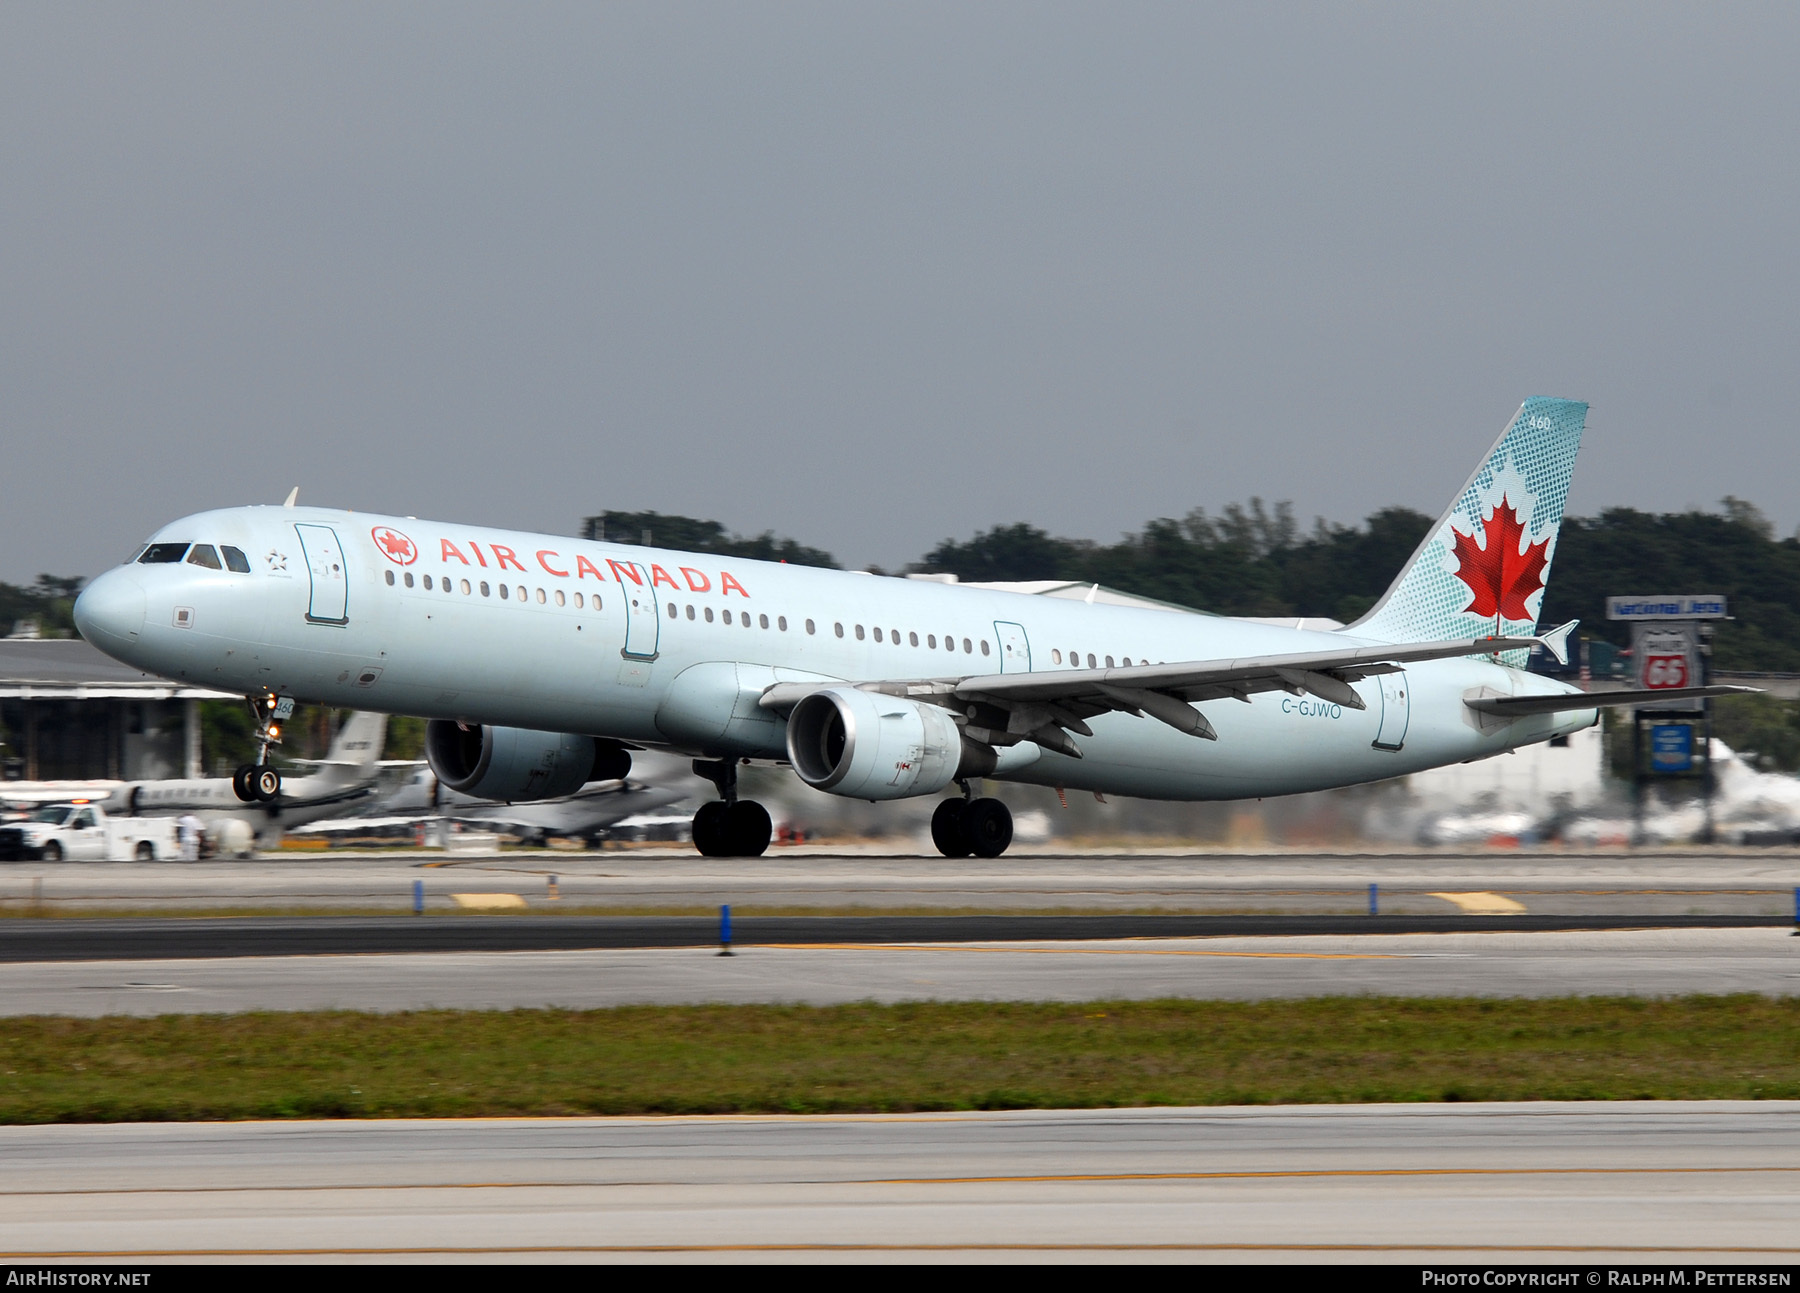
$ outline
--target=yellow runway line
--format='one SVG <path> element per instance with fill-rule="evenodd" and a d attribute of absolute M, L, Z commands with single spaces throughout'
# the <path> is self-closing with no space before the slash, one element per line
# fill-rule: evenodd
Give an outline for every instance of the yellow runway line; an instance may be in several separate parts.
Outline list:
<path fill-rule="evenodd" d="M 824 1253 L 1091 1252 L 1393 1253 L 1404 1252 L 1707 1254 L 1735 1255 L 1800 1253 L 1800 1247 L 1721 1245 L 1358 1243 L 1151 1242 L 1133 1243 L 1052 1243 L 1027 1241 L 1011 1243 L 836 1243 L 690 1244 L 285 1248 L 12 1251 L 0 1253 L 0 1260 L 138 1260 L 155 1258 L 453 1256 L 561 1254 L 756 1253 L 820 1252 Z"/>
<path fill-rule="evenodd" d="M 1800 1166 L 1762 1165 L 1731 1167 L 1604 1167 L 1526 1168 L 1498 1167 L 1251 1170 L 1187 1172 L 1042 1174 L 946 1177 L 817 1179 L 808 1177 L 766 1183 L 771 1185 L 827 1187 L 1003 1184 L 1118 1183 L 1181 1181 L 1252 1181 L 1472 1177 L 1700 1176 L 1784 1174 L 1800 1173 Z M 661 1181 L 576 1181 L 502 1181 L 166 1187 L 139 1187 L 0 1191 L 0 1197 L 88 1197 L 262 1193 L 300 1193 L 408 1191 L 479 1191 L 656 1188 L 681 1183 Z"/>
<path fill-rule="evenodd" d="M 1452 903 L 1467 915 L 1514 915 L 1526 912 L 1524 905 L 1514 900 L 1492 892 L 1482 891 L 1478 892 L 1431 892 L 1426 895 Z"/>

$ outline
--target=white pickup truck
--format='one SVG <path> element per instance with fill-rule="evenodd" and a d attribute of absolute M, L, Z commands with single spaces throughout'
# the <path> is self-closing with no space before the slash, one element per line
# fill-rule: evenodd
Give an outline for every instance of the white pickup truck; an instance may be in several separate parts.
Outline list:
<path fill-rule="evenodd" d="M 161 858 L 171 859 L 180 857 L 175 821 L 169 818 L 137 817 L 109 817 L 98 804 L 80 802 L 44 805 L 23 821 L 0 828 L 0 853 L 19 859 L 122 861 L 151 861 Z"/>

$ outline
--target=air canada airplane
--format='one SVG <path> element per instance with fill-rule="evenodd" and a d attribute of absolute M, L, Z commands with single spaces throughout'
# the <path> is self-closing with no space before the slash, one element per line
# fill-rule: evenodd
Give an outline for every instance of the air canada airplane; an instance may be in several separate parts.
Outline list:
<path fill-rule="evenodd" d="M 1535 397 L 1527 400 L 1373 610 L 1342 630 L 1320 631 L 493 529 L 285 504 L 203 512 L 174 522 L 82 592 L 73 613 L 84 638 L 112 656 L 151 673 L 244 694 L 271 718 L 290 700 L 425 716 L 428 762 L 447 789 L 509 803 L 564 797 L 589 780 L 625 777 L 635 748 L 686 755 L 720 793 L 694 815 L 694 845 L 707 856 L 758 856 L 769 844 L 770 816 L 737 792 L 737 768 L 750 760 L 785 764 L 817 790 L 874 801 L 961 791 L 937 805 L 932 837 L 944 855 L 998 857 L 1012 840 L 1009 810 L 972 790 L 984 778 L 1162 799 L 1213 800 L 1282 795 L 1368 782 L 1492 755 L 1594 725 L 1598 705 L 1643 703 L 1646 693 L 1587 694 L 1522 667 L 1539 642 L 1561 657 L 1572 622 L 1537 636 L 1537 620 L 1588 406 Z M 265 753 L 240 783 L 248 796 L 280 793 Z M 1657 700 L 1740 690 L 1713 686 L 1653 693 Z"/>

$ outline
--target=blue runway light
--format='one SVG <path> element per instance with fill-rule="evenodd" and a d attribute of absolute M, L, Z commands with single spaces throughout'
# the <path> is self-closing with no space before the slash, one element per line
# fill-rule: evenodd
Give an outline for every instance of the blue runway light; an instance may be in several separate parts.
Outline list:
<path fill-rule="evenodd" d="M 1372 917 L 1378 915 L 1378 884 L 1370 883 L 1368 887 L 1368 914 Z"/>
<path fill-rule="evenodd" d="M 413 914 L 422 916 L 424 908 L 424 888 L 422 880 L 415 879 L 413 883 Z"/>

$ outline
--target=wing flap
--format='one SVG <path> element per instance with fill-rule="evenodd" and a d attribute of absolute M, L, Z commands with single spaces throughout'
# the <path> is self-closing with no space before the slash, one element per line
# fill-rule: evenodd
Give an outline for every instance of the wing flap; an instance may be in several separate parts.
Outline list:
<path fill-rule="evenodd" d="M 1465 706 L 1481 712 L 1507 717 L 1574 711 L 1615 706 L 1646 705 L 1682 700 L 1693 700 L 1727 695 L 1760 694 L 1760 689 L 1734 685 L 1711 686 L 1668 689 L 1644 689 L 1533 696 L 1465 698 Z"/>

